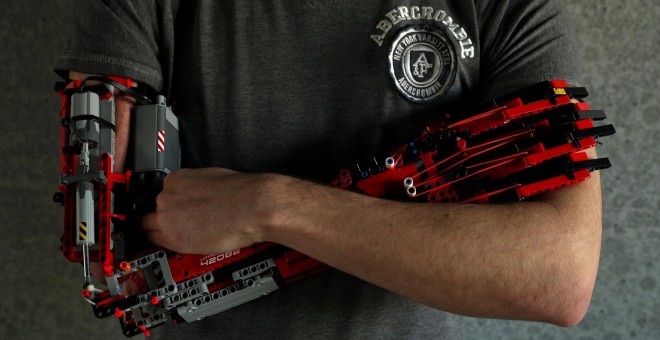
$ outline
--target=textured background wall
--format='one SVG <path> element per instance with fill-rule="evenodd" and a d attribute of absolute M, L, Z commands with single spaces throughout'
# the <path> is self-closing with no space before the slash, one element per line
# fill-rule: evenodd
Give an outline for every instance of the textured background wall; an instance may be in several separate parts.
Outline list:
<path fill-rule="evenodd" d="M 660 219 L 660 148 L 659 95 L 659 36 L 660 2 L 651 0 L 593 0 L 587 1 L 565 0 L 566 10 L 573 19 L 579 36 L 592 107 L 606 109 L 618 132 L 605 140 L 599 152 L 610 157 L 615 167 L 603 173 L 604 207 L 603 249 L 599 275 L 589 314 L 578 327 L 567 329 L 535 323 L 476 319 L 465 319 L 465 334 L 468 339 L 524 338 L 559 339 L 660 339 Z M 0 249 L 2 253 L 0 288 L 0 339 L 100 339 L 121 338 L 115 321 L 100 322 L 93 317 L 86 303 L 79 298 L 80 268 L 66 263 L 57 250 L 60 233 L 60 208 L 53 204 L 50 197 L 57 181 L 58 147 L 57 114 L 58 100 L 50 88 L 55 78 L 50 69 L 54 52 L 66 40 L 58 33 L 67 23 L 70 0 L 58 1 L 22 0 L 0 4 L 0 175 Z"/>

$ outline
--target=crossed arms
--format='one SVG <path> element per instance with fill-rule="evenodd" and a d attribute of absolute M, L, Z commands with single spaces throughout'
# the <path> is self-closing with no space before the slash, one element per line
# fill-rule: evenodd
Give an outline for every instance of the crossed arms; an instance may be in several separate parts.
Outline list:
<path fill-rule="evenodd" d="M 143 216 L 142 227 L 151 242 L 182 253 L 218 253 L 265 241 L 283 244 L 357 277 L 433 307 L 449 312 L 481 317 L 534 320 L 569 326 L 577 324 L 587 312 L 593 289 L 599 260 L 601 236 L 601 203 L 600 180 L 596 172 L 589 181 L 538 196 L 534 201 L 503 205 L 425 204 L 387 201 L 275 174 L 246 174 L 220 168 L 180 170 L 166 177 L 163 192 L 157 197 L 157 211 Z M 130 102 L 117 106 L 117 150 L 125 150 Z M 84 79 L 84 74 L 71 72 L 72 79 Z M 595 157 L 595 150 L 589 150 L 590 157 Z"/>

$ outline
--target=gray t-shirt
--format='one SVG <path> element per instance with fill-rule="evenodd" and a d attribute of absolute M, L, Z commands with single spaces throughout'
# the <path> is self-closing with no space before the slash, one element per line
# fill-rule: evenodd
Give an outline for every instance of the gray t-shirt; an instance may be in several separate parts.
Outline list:
<path fill-rule="evenodd" d="M 176 100 L 181 132 L 184 167 L 222 166 L 245 172 L 276 172 L 326 182 L 352 162 L 389 150 L 418 133 L 426 122 L 437 120 L 445 110 L 467 109 L 496 96 L 546 79 L 566 79 L 575 84 L 579 75 L 574 36 L 557 0 L 488 0 L 368 1 L 331 0 L 177 1 L 173 0 L 95 1 L 82 0 L 77 3 L 70 47 L 59 57 L 55 69 L 130 77 L 149 85 Z M 456 338 L 460 332 L 454 316 L 424 306 L 332 269 L 252 302 L 195 323 L 157 329 L 155 335 L 178 338 Z"/>

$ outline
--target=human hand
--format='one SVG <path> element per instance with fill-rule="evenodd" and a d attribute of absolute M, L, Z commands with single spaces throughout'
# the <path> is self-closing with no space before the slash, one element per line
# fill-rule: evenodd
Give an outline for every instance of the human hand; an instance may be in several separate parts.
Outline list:
<path fill-rule="evenodd" d="M 264 174 L 245 174 L 221 168 L 205 168 L 203 169 L 185 169 L 179 170 L 165 177 L 163 189 L 156 199 L 156 212 L 143 215 L 142 226 L 148 239 L 155 244 L 180 253 L 209 254 L 232 250 L 248 246 L 252 244 L 264 241 L 261 236 L 263 231 L 272 221 L 275 209 L 272 197 L 273 180 L 278 175 Z"/>

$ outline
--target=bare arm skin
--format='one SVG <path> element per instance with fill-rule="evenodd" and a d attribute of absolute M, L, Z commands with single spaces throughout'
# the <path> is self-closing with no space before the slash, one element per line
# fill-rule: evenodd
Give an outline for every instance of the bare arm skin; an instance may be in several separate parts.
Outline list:
<path fill-rule="evenodd" d="M 306 183 L 294 183 L 310 193 L 283 211 L 284 216 L 266 235 L 265 239 L 284 244 L 373 283 L 439 309 L 469 316 L 538 320 L 567 326 L 577 324 L 586 313 L 595 280 L 600 250 L 600 194 L 597 176 L 591 181 L 550 194 L 534 202 L 500 205 L 443 204 L 409 204 L 373 199 L 359 195 L 308 187 Z"/>
<path fill-rule="evenodd" d="M 166 177 L 163 192 L 157 197 L 157 212 L 145 216 L 143 226 L 153 243 L 184 253 L 214 253 L 237 248 L 261 241 L 271 241 L 288 246 L 350 274 L 438 309 L 465 315 L 495 318 L 535 320 L 566 326 L 576 325 L 587 311 L 596 277 L 600 250 L 601 228 L 601 200 L 599 176 L 596 172 L 589 181 L 545 194 L 530 202 L 495 205 L 409 203 L 388 201 L 274 174 L 243 174 L 219 168 L 178 171 Z"/>

